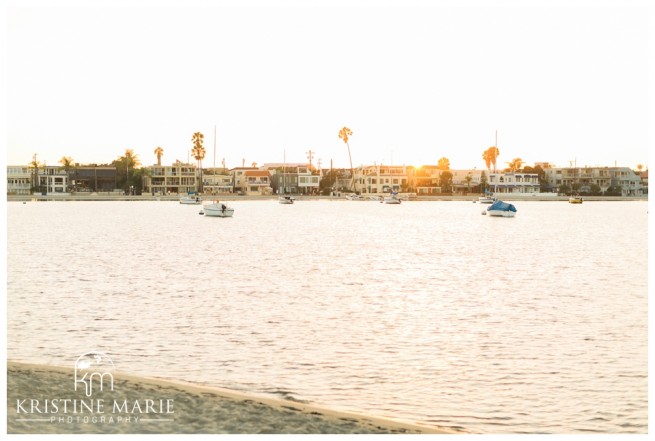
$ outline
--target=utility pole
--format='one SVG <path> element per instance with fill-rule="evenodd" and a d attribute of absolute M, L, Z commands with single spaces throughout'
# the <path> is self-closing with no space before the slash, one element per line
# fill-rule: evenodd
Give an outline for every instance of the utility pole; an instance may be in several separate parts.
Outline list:
<path fill-rule="evenodd" d="M 309 162 L 310 170 L 312 167 L 312 162 L 313 156 L 315 152 L 312 151 L 312 150 L 308 150 L 310 151 L 306 152 Z"/>

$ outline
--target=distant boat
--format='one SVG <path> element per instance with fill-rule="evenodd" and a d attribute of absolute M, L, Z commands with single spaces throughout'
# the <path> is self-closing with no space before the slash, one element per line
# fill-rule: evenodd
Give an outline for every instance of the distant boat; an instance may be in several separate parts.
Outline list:
<path fill-rule="evenodd" d="M 386 204 L 398 204 L 402 203 L 396 192 L 391 192 L 389 196 L 385 197 L 384 198 L 382 202 Z"/>
<path fill-rule="evenodd" d="M 504 217 L 514 217 L 517 211 L 517 210 L 513 204 L 507 203 L 497 200 L 491 204 L 487 209 L 487 214 L 491 216 Z"/>
<path fill-rule="evenodd" d="M 478 198 L 478 202 L 482 204 L 494 204 L 492 203 L 496 200 L 495 199 L 489 196 L 481 196 Z"/>
<path fill-rule="evenodd" d="M 182 204 L 198 205 L 202 203 L 202 199 L 200 196 L 196 195 L 195 196 L 191 195 L 180 196 L 179 203 Z"/>
<path fill-rule="evenodd" d="M 278 202 L 281 204 L 293 204 L 294 202 L 294 198 L 289 195 L 285 195 L 286 189 L 286 151 L 284 151 L 284 162 L 282 176 L 283 183 L 282 184 L 282 193 L 278 198 Z"/>
<path fill-rule="evenodd" d="M 571 196 L 568 202 L 571 204 L 582 204 L 583 202 L 583 198 L 580 196 Z"/>
<path fill-rule="evenodd" d="M 209 204 L 204 204 L 200 214 L 210 217 L 232 217 L 234 213 L 234 208 L 229 207 L 224 203 L 220 203 L 218 200 Z"/>

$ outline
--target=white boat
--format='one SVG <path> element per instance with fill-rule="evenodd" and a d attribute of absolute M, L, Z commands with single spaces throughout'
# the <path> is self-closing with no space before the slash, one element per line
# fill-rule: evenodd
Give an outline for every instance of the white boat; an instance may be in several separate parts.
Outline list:
<path fill-rule="evenodd" d="M 293 204 L 295 199 L 291 196 L 287 195 L 283 196 L 279 196 L 278 201 L 281 204 Z"/>
<path fill-rule="evenodd" d="M 368 199 L 364 197 L 355 193 L 350 193 L 345 196 L 346 199 L 352 201 L 364 201 Z"/>
<path fill-rule="evenodd" d="M 514 217 L 517 211 L 514 205 L 509 203 L 498 200 L 494 202 L 488 207 L 486 212 L 489 216 L 504 217 Z"/>
<path fill-rule="evenodd" d="M 234 213 L 234 208 L 229 207 L 224 203 L 218 202 L 220 201 L 216 201 L 211 203 L 203 205 L 203 210 L 199 213 L 211 217 L 232 217 Z"/>
<path fill-rule="evenodd" d="M 494 204 L 492 203 L 496 200 L 495 199 L 489 196 L 481 196 L 478 198 L 478 202 L 481 204 Z"/>
<path fill-rule="evenodd" d="M 384 197 L 384 198 L 382 202 L 386 204 L 400 204 L 401 200 L 398 196 L 396 192 L 392 192 L 389 196 Z"/>
<path fill-rule="evenodd" d="M 195 195 L 195 196 L 190 195 L 180 196 L 179 203 L 181 204 L 198 205 L 202 203 L 202 198 L 199 196 Z"/>

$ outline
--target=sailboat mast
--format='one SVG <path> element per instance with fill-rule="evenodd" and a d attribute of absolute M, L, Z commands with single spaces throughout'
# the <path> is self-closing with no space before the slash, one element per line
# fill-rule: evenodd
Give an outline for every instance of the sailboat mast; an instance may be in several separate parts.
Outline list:
<path fill-rule="evenodd" d="M 216 123 L 214 126 L 214 152 L 213 165 L 214 171 L 215 173 L 216 165 Z"/>

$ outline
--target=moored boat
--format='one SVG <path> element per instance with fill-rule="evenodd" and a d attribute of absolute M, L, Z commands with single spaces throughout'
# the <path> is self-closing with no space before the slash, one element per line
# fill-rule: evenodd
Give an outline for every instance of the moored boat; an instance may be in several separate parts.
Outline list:
<path fill-rule="evenodd" d="M 498 200 L 494 201 L 487 209 L 487 214 L 491 216 L 502 217 L 514 217 L 517 211 L 516 207 L 512 204 L 508 203 Z"/>
<path fill-rule="evenodd" d="M 580 196 L 571 196 L 568 202 L 571 204 L 582 204 L 583 202 L 583 198 Z"/>
<path fill-rule="evenodd" d="M 200 196 L 196 195 L 185 195 L 180 197 L 179 202 L 181 204 L 198 205 L 202 203 L 202 199 Z"/>
<path fill-rule="evenodd" d="M 211 217 L 232 217 L 234 213 L 234 208 L 227 206 L 227 204 L 216 201 L 211 203 L 203 205 L 203 208 L 201 214 Z"/>
<path fill-rule="evenodd" d="M 283 196 L 279 196 L 278 201 L 281 204 L 293 204 L 295 199 L 291 196 L 287 195 Z"/>
<path fill-rule="evenodd" d="M 396 192 L 390 192 L 392 193 L 388 196 L 384 197 L 383 201 L 382 202 L 386 204 L 400 204 L 401 200 Z"/>

